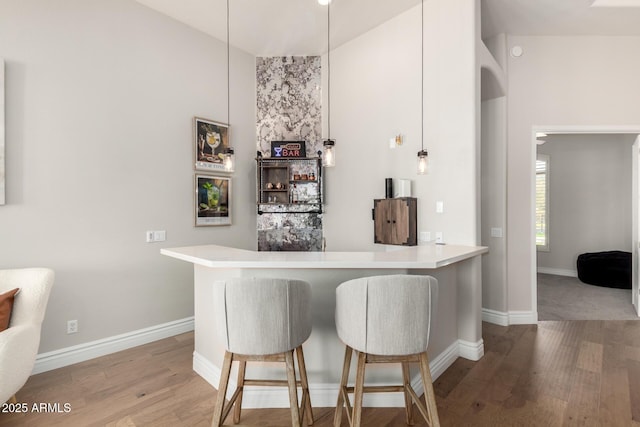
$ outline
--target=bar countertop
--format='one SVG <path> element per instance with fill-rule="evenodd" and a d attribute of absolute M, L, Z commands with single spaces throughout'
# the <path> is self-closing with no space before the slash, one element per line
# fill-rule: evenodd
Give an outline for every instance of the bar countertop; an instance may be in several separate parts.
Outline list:
<path fill-rule="evenodd" d="M 161 249 L 161 254 L 202 266 L 214 268 L 239 268 L 314 269 L 365 269 L 369 268 L 382 269 L 435 269 L 447 266 L 488 252 L 488 248 L 483 246 L 439 245 L 430 245 L 407 247 L 389 251 L 353 252 L 263 252 L 240 249 L 216 245 L 203 245 Z"/>

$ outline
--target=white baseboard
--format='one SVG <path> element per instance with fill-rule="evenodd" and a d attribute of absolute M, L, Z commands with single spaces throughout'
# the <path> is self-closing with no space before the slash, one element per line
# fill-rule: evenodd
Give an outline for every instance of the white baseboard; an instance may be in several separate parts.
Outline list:
<path fill-rule="evenodd" d="M 74 364 L 134 347 L 194 330 L 194 317 L 182 319 L 138 330 L 115 336 L 90 342 L 37 355 L 32 375 Z"/>
<path fill-rule="evenodd" d="M 509 314 L 509 325 L 517 325 L 538 324 L 538 316 L 537 312 L 531 311 L 510 311 Z"/>
<path fill-rule="evenodd" d="M 502 326 L 529 324 L 538 324 L 538 319 L 537 312 L 527 311 L 513 311 L 506 313 L 484 308 L 482 310 L 482 321 Z"/>
<path fill-rule="evenodd" d="M 484 308 L 482 310 L 482 321 L 497 325 L 504 326 L 509 326 L 509 317 L 508 313 L 493 310 Z"/>
<path fill-rule="evenodd" d="M 482 339 L 477 342 L 471 342 L 463 340 L 458 340 L 458 352 L 460 357 L 470 360 L 475 361 L 480 360 L 484 354 L 484 344 Z"/>
<path fill-rule="evenodd" d="M 541 267 L 538 267 L 537 270 L 538 273 L 548 274 L 555 275 L 570 277 L 578 277 L 577 270 L 561 269 Z"/>
<path fill-rule="evenodd" d="M 263 387 L 249 387 L 243 393 L 243 408 L 289 408 L 289 400 L 286 388 Z M 309 386 L 312 404 L 316 407 L 333 407 L 336 403 L 339 388 L 338 384 L 312 383 Z M 447 368 L 451 366 L 460 355 L 460 340 L 451 345 L 429 363 L 433 380 L 440 376 Z M 195 351 L 193 361 L 193 367 L 196 372 L 215 388 L 218 389 L 220 378 L 220 369 Z M 363 405 L 369 407 L 404 407 L 404 395 L 400 393 L 371 393 L 364 396 Z M 411 381 L 412 386 L 418 395 L 423 394 L 423 386 L 419 373 Z M 226 397 L 230 398 L 235 390 L 237 384 L 232 374 L 229 383 Z M 474 343 L 471 347 L 484 349 L 481 341 L 479 345 Z M 465 342 L 465 347 L 469 344 Z"/>

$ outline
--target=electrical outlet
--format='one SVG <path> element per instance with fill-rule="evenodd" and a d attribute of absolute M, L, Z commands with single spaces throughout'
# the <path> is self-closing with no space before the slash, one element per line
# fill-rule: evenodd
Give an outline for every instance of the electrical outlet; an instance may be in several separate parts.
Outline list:
<path fill-rule="evenodd" d="M 440 244 L 444 243 L 443 238 L 443 233 L 441 232 L 436 232 L 435 235 L 435 240 L 436 244 Z"/>
<path fill-rule="evenodd" d="M 146 231 L 146 242 L 149 243 L 164 241 L 166 240 L 166 230 L 158 230 L 154 231 L 152 230 L 150 231 Z"/>
<path fill-rule="evenodd" d="M 68 320 L 67 323 L 67 334 L 73 334 L 78 332 L 78 320 Z"/>

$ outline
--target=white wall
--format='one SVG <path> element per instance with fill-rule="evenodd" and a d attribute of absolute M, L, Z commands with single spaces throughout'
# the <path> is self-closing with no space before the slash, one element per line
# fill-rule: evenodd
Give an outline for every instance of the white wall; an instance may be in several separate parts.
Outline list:
<path fill-rule="evenodd" d="M 549 252 L 537 252 L 538 268 L 546 270 L 562 270 L 575 272 L 577 256 L 582 253 L 612 250 L 632 251 L 631 189 L 632 183 L 631 173 L 632 169 L 631 147 L 636 135 L 550 135 L 545 144 L 538 146 L 538 153 L 550 155 L 549 194 Z"/>
<path fill-rule="evenodd" d="M 476 26 L 476 0 L 436 1 L 425 2 L 425 29 L 424 148 L 430 152 L 431 172 L 423 177 L 416 174 L 417 153 L 421 147 L 421 82 L 420 6 L 415 7 L 331 52 L 331 137 L 336 139 L 336 166 L 325 171 L 327 203 L 324 228 L 328 250 L 380 250 L 380 245 L 375 245 L 371 210 L 374 198 L 384 198 L 384 178 L 411 179 L 413 195 L 418 198 L 418 231 L 442 232 L 447 243 L 478 244 L 477 225 L 476 102 L 477 72 L 475 60 Z M 388 148 L 388 140 L 398 134 L 404 135 L 404 145 L 393 150 Z M 444 214 L 435 214 L 436 201 L 444 201 Z"/>
<path fill-rule="evenodd" d="M 482 178 L 481 227 L 482 245 L 489 247 L 489 253 L 482 257 L 482 294 L 483 308 L 489 309 L 501 312 L 507 312 L 506 293 L 507 289 L 506 282 L 506 145 L 506 96 L 482 102 L 482 143 L 481 164 Z M 492 235 L 492 228 L 501 230 L 501 236 Z"/>
<path fill-rule="evenodd" d="M 506 186 L 507 105 L 506 90 L 507 82 L 505 70 L 506 64 L 506 36 L 502 34 L 478 43 L 479 57 L 481 69 L 481 130 L 480 134 L 481 144 L 480 156 L 481 164 L 481 213 L 480 217 L 481 245 L 489 247 L 489 252 L 482 257 L 482 308 L 503 313 L 508 312 L 507 303 L 506 258 L 507 254 L 506 241 Z"/>
<path fill-rule="evenodd" d="M 534 276 L 534 248 L 532 220 L 533 205 L 531 196 L 533 179 L 533 158 L 535 150 L 532 146 L 532 126 L 620 126 L 640 124 L 640 81 L 637 77 L 640 73 L 640 56 L 629 53 L 640 51 L 640 37 L 535 37 L 509 36 L 507 49 L 516 45 L 523 46 L 524 54 L 518 58 L 509 57 L 508 67 L 509 73 L 508 112 L 509 121 L 508 142 L 508 166 L 507 177 L 508 223 L 507 246 L 509 251 L 508 264 L 508 298 L 509 310 L 535 310 L 532 283 Z"/>
<path fill-rule="evenodd" d="M 0 206 L 0 268 L 44 266 L 55 268 L 57 275 L 43 327 L 41 353 L 179 319 L 193 315 L 193 275 L 191 266 L 159 255 L 160 247 L 217 243 L 252 249 L 255 245 L 255 105 L 255 69 L 253 57 L 232 49 L 230 137 L 239 163 L 233 178 L 233 226 L 194 228 L 192 122 L 194 115 L 226 122 L 226 45 L 129 0 L 57 0 L 7 0 L 0 2 L 0 56 L 6 59 L 6 144 L 7 206 Z M 145 230 L 167 230 L 167 242 L 145 244 Z M 66 320 L 79 319 L 79 334 L 66 335 Z"/>

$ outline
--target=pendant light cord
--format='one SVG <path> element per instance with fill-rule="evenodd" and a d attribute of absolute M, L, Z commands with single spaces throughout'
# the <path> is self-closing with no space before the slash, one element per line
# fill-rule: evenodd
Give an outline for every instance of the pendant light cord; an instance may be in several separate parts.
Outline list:
<path fill-rule="evenodd" d="M 229 0 L 226 0 L 226 31 L 227 53 L 227 124 L 230 128 L 230 61 L 229 24 Z"/>
<path fill-rule="evenodd" d="M 331 114 L 330 92 L 331 90 L 331 78 L 330 55 L 330 2 L 327 6 L 327 101 L 327 115 L 328 115 L 327 119 L 328 139 L 329 141 L 331 138 L 330 126 Z"/>
<path fill-rule="evenodd" d="M 421 150 L 424 151 L 424 0 L 422 0 L 421 5 Z"/>

